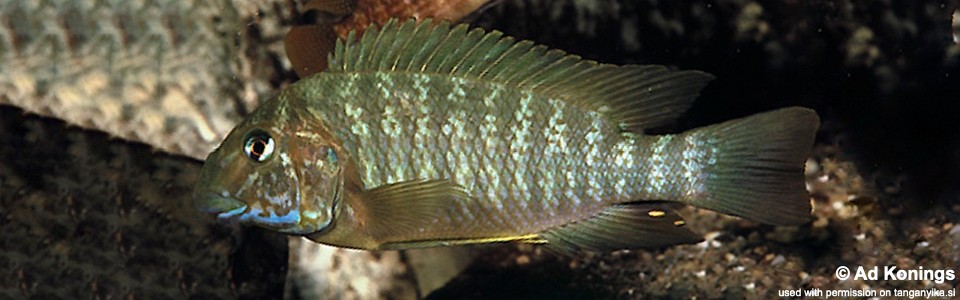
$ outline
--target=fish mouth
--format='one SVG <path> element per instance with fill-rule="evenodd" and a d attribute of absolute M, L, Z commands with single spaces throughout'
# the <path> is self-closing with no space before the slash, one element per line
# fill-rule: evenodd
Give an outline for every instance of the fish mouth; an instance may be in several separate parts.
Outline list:
<path fill-rule="evenodd" d="M 209 214 L 215 214 L 218 219 L 225 219 L 230 218 L 242 213 L 247 209 L 247 205 L 241 201 L 234 198 L 221 195 L 214 193 L 207 193 L 198 198 L 198 209 Z"/>

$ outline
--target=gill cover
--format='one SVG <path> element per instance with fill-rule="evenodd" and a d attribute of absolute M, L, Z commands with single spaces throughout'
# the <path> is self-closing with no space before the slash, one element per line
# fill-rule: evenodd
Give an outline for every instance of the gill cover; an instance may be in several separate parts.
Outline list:
<path fill-rule="evenodd" d="M 286 114 L 290 119 L 289 129 L 292 134 L 289 141 L 289 157 L 299 179 L 299 198 L 300 221 L 296 226 L 289 228 L 283 232 L 298 234 L 308 234 L 322 231 L 332 224 L 341 201 L 344 182 L 342 159 L 343 151 L 338 142 L 329 132 L 321 121 L 304 110 L 290 111 Z"/>

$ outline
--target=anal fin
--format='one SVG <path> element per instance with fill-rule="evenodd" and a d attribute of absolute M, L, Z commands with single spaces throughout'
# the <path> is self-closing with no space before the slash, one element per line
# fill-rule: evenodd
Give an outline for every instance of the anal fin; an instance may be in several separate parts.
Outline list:
<path fill-rule="evenodd" d="M 699 242 L 703 239 L 698 235 L 684 228 L 684 221 L 675 211 L 676 204 L 660 202 L 642 202 L 616 205 L 607 208 L 595 216 L 588 219 L 545 231 L 541 234 L 548 242 L 550 246 L 566 252 L 574 252 L 578 250 L 586 250 L 604 252 L 622 249 L 657 248 L 678 244 Z"/>

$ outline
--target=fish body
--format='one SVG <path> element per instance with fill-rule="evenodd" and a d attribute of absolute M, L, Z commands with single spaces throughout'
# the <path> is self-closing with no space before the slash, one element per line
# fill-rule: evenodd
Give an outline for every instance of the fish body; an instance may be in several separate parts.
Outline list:
<path fill-rule="evenodd" d="M 223 219 L 237 220 L 293 234 L 300 234 L 322 243 L 361 249 L 391 249 L 511 241 L 547 244 L 567 249 L 606 250 L 660 246 L 697 241 L 699 237 L 682 227 L 685 222 L 674 211 L 678 205 L 693 205 L 773 224 L 798 224 L 806 221 L 810 208 L 802 177 L 803 164 L 819 122 L 810 109 L 787 108 L 672 135 L 644 135 L 642 129 L 666 125 L 686 109 L 713 76 L 699 71 L 674 71 L 661 66 L 622 66 L 604 65 L 478 29 L 468 31 L 466 26 L 392 21 L 379 30 L 369 30 L 356 42 L 352 37 L 338 44 L 330 61 L 331 68 L 293 84 L 259 108 L 235 130 L 207 160 L 196 192 L 199 206 Z"/>
<path fill-rule="evenodd" d="M 604 121 L 602 116 L 550 98 L 497 84 L 460 80 L 421 74 L 352 74 L 348 75 L 331 73 L 319 76 L 313 81 L 318 91 L 333 91 L 322 99 L 310 96 L 310 89 L 290 91 L 305 93 L 289 98 L 307 100 L 302 103 L 311 114 L 325 121 L 345 150 L 357 164 L 357 174 L 365 189 L 401 182 L 446 179 L 470 192 L 471 201 L 453 201 L 423 226 L 404 235 L 402 239 L 423 241 L 522 236 L 583 219 L 612 204 L 646 197 L 659 191 L 641 175 L 643 169 L 649 169 L 649 160 L 621 159 L 638 157 L 653 140 L 623 138 L 615 125 Z"/>

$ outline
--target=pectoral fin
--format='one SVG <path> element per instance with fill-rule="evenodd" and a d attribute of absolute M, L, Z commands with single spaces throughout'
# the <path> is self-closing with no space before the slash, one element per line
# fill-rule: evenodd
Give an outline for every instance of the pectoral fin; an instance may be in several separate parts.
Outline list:
<path fill-rule="evenodd" d="M 379 187 L 366 191 L 364 197 L 367 210 L 368 230 L 374 237 L 382 240 L 387 239 L 401 238 L 412 232 L 418 231 L 434 223 L 441 213 L 458 201 L 469 201 L 471 197 L 466 192 L 463 187 L 449 180 L 419 180 L 396 183 Z"/>
<path fill-rule="evenodd" d="M 572 252 L 582 249 L 603 252 L 621 249 L 650 248 L 664 247 L 676 244 L 698 242 L 702 240 L 700 236 L 682 227 L 684 223 L 683 219 L 674 211 L 675 205 L 657 202 L 614 205 L 608 208 L 592 218 L 546 231 L 540 234 L 548 241 L 548 245 L 567 252 Z"/>

